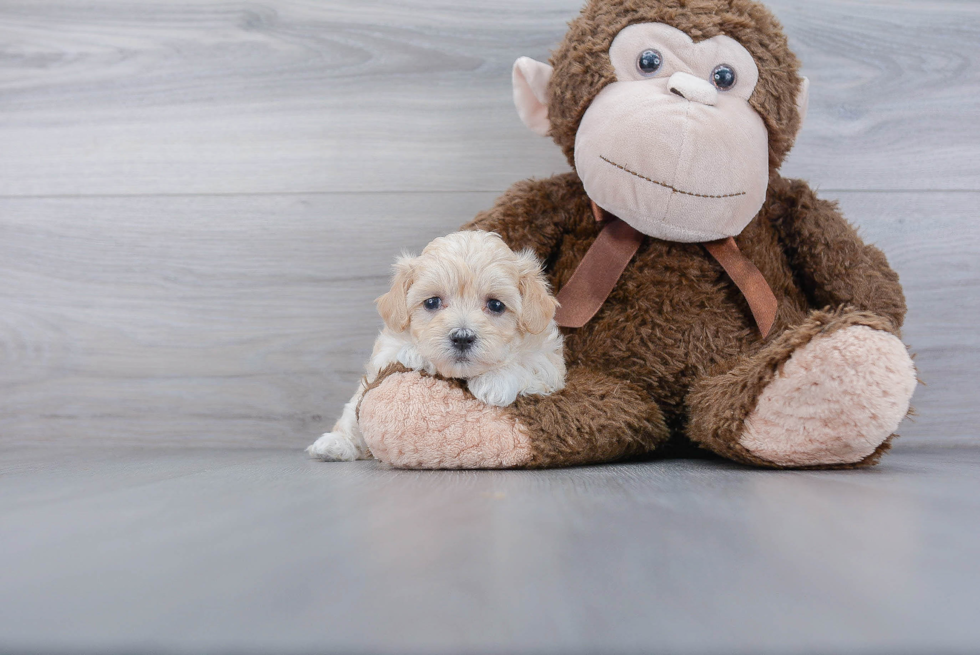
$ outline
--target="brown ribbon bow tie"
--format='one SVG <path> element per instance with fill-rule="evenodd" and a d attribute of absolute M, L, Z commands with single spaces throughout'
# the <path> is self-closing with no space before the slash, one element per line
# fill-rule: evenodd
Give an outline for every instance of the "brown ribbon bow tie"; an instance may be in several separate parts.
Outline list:
<path fill-rule="evenodd" d="M 641 245 L 644 235 L 618 218 L 611 217 L 569 280 L 558 293 L 557 299 L 560 304 L 555 319 L 561 327 L 578 328 L 584 326 L 599 310 L 612 291 L 623 272 Z M 747 301 L 763 338 L 767 336 L 775 320 L 778 303 L 770 287 L 757 267 L 741 253 L 733 237 L 703 243 L 704 247 L 720 264 L 743 294 Z M 605 212 L 592 201 L 593 214 L 598 222 L 606 221 Z"/>

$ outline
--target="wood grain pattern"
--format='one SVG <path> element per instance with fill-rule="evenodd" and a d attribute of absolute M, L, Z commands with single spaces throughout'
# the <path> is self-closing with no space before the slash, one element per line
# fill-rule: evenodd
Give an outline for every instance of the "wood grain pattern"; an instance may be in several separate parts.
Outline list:
<path fill-rule="evenodd" d="M 349 194 L 159 198 L 0 199 L 0 277 L 9 283 L 0 291 L 0 358 L 0 443 L 55 443 L 272 446 L 301 447 L 330 425 L 355 386 L 380 323 L 371 301 L 385 290 L 391 260 L 402 249 L 418 249 L 435 236 L 450 231 L 492 202 L 494 194 Z M 837 193 L 846 215 L 883 248 L 902 277 L 911 309 L 905 336 L 915 352 L 923 381 L 914 400 L 921 416 L 901 429 L 907 444 L 976 442 L 980 426 L 974 400 L 979 394 L 980 345 L 975 327 L 980 321 L 980 230 L 975 211 L 980 193 Z"/>
<path fill-rule="evenodd" d="M 111 0 L 77 3 L 3 0 L 0 11 L 0 196 L 127 194 L 332 192 L 337 191 L 500 191 L 516 179 L 564 170 L 567 165 L 552 143 L 532 136 L 518 121 L 510 100 L 509 70 L 518 55 L 545 58 L 579 8 L 580 0 L 449 2 L 445 0 L 219 3 L 203 0 L 157 3 Z M 892 2 L 775 0 L 770 4 L 784 23 L 813 83 L 810 117 L 785 171 L 835 189 L 980 189 L 980 133 L 974 126 L 980 103 L 980 3 L 950 0 Z"/>
<path fill-rule="evenodd" d="M 0 200 L 0 276 L 9 283 L 0 291 L 3 395 L 0 405 L 0 441 L 68 442 L 75 440 L 255 445 L 286 444 L 297 447 L 333 422 L 334 412 L 353 391 L 380 325 L 372 301 L 385 290 L 391 263 L 401 249 L 418 249 L 436 236 L 453 230 L 492 200 L 487 194 L 410 195 L 229 196 L 225 197 Z"/>
<path fill-rule="evenodd" d="M 566 169 L 556 146 L 525 131 L 510 104 L 509 69 L 517 55 L 546 57 L 580 0 L 453 2 L 447 0 L 220 3 L 209 0 L 150 3 L 110 0 L 83 3 L 0 0 L 0 280 L 0 443 L 301 446 L 330 423 L 358 376 L 379 322 L 370 301 L 382 291 L 392 256 L 457 227 L 517 179 Z M 814 83 L 810 119 L 784 172 L 804 176 L 842 200 L 846 213 L 884 248 L 902 274 L 912 310 L 906 332 L 927 385 L 915 397 L 921 416 L 903 429 L 906 444 L 977 442 L 978 341 L 977 203 L 980 174 L 980 132 L 971 128 L 980 102 L 980 4 L 953 0 L 886 3 L 845 0 L 772 1 Z"/>

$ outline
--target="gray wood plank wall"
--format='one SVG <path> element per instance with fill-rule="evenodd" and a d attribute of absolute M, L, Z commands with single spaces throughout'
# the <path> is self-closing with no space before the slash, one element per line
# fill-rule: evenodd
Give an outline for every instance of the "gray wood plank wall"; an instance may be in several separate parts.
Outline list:
<path fill-rule="evenodd" d="M 145 3 L 119 0 L 0 1 L 0 398 L 0 444 L 127 444 L 247 447 L 301 447 L 330 424 L 355 382 L 379 324 L 371 302 L 384 288 L 392 256 L 457 227 L 516 180 L 568 170 L 555 145 L 524 130 L 512 108 L 508 71 L 518 55 L 546 58 L 580 5 L 579 0 L 457 2 L 373 0 Z M 911 309 L 906 334 L 926 384 L 916 395 L 919 418 L 903 427 L 904 445 L 978 443 L 980 280 L 980 4 L 971 0 L 772 0 L 812 83 L 810 115 L 784 174 L 807 178 L 885 250 L 906 286 Z"/>

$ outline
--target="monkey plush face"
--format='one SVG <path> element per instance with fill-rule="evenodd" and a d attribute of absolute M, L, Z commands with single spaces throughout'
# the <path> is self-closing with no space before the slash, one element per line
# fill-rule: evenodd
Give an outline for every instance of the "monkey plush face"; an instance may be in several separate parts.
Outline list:
<path fill-rule="evenodd" d="M 589 196 L 599 205 L 647 235 L 670 241 L 700 242 L 738 235 L 763 205 L 768 184 L 768 133 L 762 120 L 748 102 L 758 80 L 758 69 L 750 54 L 733 39 L 722 35 L 696 44 L 686 33 L 664 24 L 635 24 L 621 31 L 608 52 L 618 80 L 602 89 L 583 116 L 575 141 L 575 166 Z"/>
<path fill-rule="evenodd" d="M 702 39 L 696 42 L 687 32 L 662 22 L 632 22 L 617 32 L 600 58 L 590 53 L 595 70 L 565 65 L 561 73 L 583 77 L 577 87 L 592 91 L 586 99 L 554 97 L 553 67 L 523 57 L 514 67 L 515 103 L 524 122 L 539 134 L 553 134 L 562 146 L 573 142 L 570 157 L 590 199 L 645 234 L 669 241 L 703 242 L 737 235 L 755 217 L 765 200 L 770 172 L 786 152 L 805 111 L 806 82 L 795 76 L 795 59 L 790 60 L 792 92 L 789 112 L 784 99 L 759 98 L 760 68 L 752 53 L 717 24 L 694 30 Z M 548 105 L 553 102 L 580 101 L 573 137 L 556 131 Z M 788 138 L 781 132 L 775 150 L 769 136 L 771 128 L 795 130 Z M 562 54 L 576 56 L 574 47 L 565 42 Z M 570 113 L 567 107 L 560 107 L 565 117 Z M 697 25 L 698 15 L 687 21 Z M 567 119 L 558 128 L 568 128 Z"/>

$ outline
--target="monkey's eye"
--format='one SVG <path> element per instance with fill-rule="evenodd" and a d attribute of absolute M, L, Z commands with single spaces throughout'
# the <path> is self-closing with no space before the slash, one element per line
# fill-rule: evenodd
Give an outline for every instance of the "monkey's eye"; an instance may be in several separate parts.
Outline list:
<path fill-rule="evenodd" d="M 423 303 L 423 305 L 426 310 L 433 311 L 438 310 L 442 306 L 442 302 L 441 298 L 437 297 L 431 297 L 433 298 L 426 299 Z"/>
<path fill-rule="evenodd" d="M 646 76 L 651 76 L 658 72 L 662 66 L 663 60 L 661 53 L 654 49 L 647 49 L 640 54 L 637 61 L 637 66 L 640 72 Z"/>
<path fill-rule="evenodd" d="M 737 80 L 735 70 L 727 64 L 723 64 L 716 67 L 712 72 L 711 81 L 718 89 L 723 91 L 731 89 L 735 84 Z"/>
<path fill-rule="evenodd" d="M 487 301 L 486 306 L 487 310 L 494 314 L 500 314 L 504 312 L 506 308 L 503 302 L 494 298 L 492 298 Z"/>

